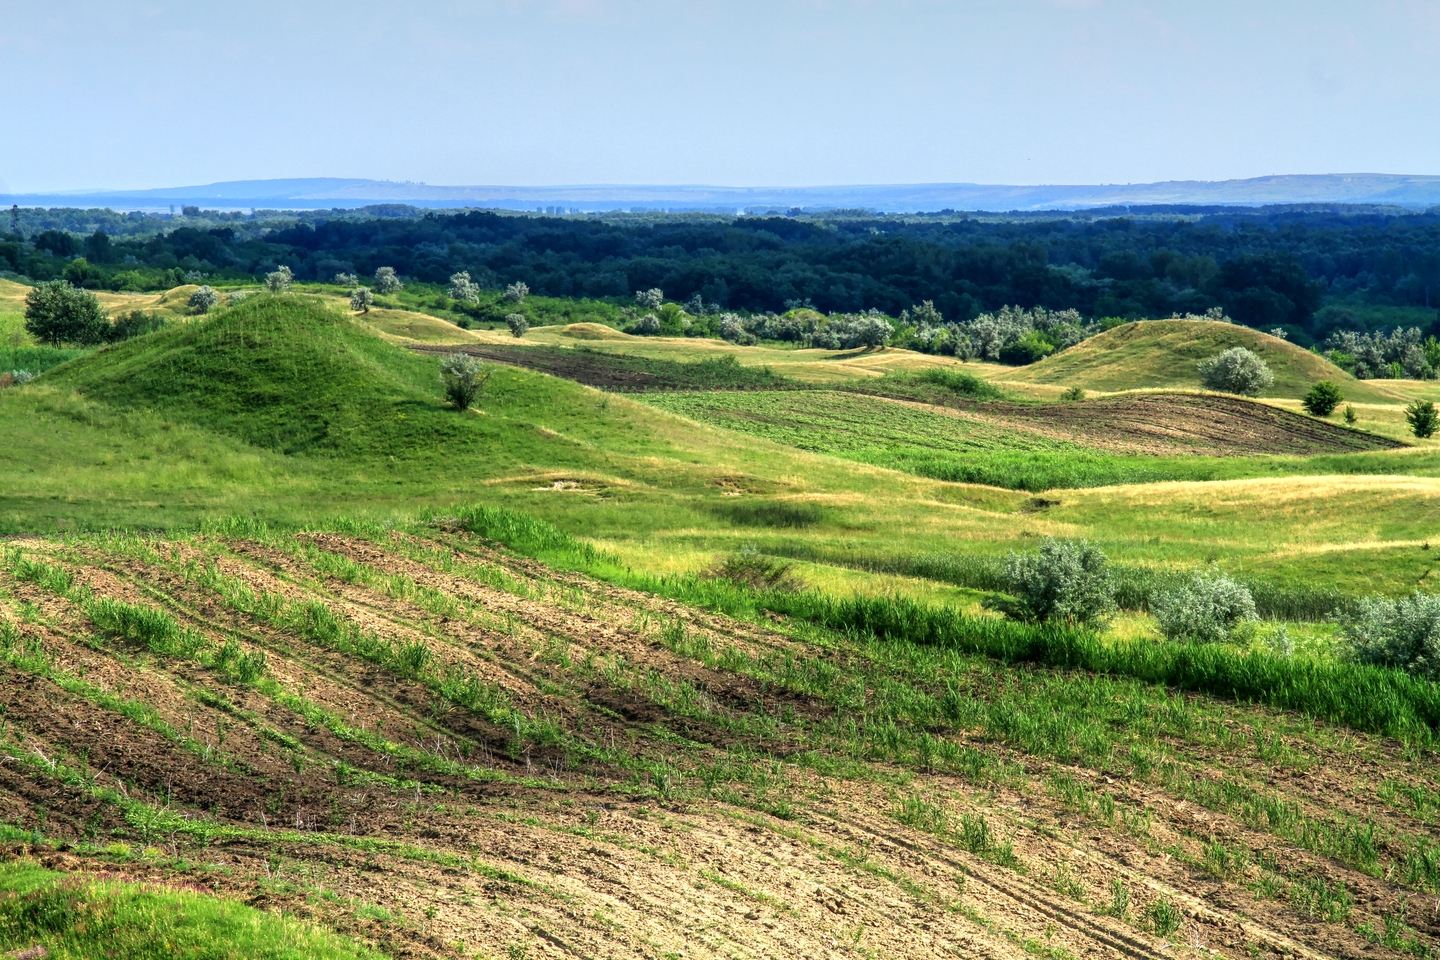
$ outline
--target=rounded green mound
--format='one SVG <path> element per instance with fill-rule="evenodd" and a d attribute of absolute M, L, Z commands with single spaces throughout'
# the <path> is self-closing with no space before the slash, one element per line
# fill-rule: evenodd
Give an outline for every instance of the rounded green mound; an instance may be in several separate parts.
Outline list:
<path fill-rule="evenodd" d="M 1179 320 L 1140 321 L 1122 325 L 1003 377 L 1008 381 L 1074 386 L 1097 391 L 1162 388 L 1199 389 L 1201 385 L 1197 364 L 1234 346 L 1244 347 L 1262 357 L 1276 378 L 1264 396 L 1299 398 L 1319 379 L 1340 383 L 1346 395 L 1357 400 L 1395 401 L 1391 396 L 1372 383 L 1357 380 L 1321 356 L 1280 339 L 1243 326 L 1211 321 Z"/>
<path fill-rule="evenodd" d="M 443 408 L 433 359 L 417 357 L 391 346 L 351 318 L 309 297 L 289 295 L 258 297 L 195 322 L 178 325 L 101 350 L 55 371 L 49 382 L 113 406 L 154 411 L 259 446 L 293 454 L 397 456 L 466 440 L 471 432 L 463 420 Z"/>

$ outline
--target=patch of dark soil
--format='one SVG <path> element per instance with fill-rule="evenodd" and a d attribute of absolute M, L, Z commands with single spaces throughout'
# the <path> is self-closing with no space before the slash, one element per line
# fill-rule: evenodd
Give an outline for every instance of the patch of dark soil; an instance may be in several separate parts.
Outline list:
<path fill-rule="evenodd" d="M 808 385 L 774 373 L 767 367 L 745 366 L 730 356 L 695 362 L 684 362 L 597 351 L 581 347 L 572 348 L 472 344 L 457 346 L 411 346 L 417 352 L 434 354 L 463 353 L 568 379 L 590 386 L 618 392 L 701 390 L 807 389 Z"/>

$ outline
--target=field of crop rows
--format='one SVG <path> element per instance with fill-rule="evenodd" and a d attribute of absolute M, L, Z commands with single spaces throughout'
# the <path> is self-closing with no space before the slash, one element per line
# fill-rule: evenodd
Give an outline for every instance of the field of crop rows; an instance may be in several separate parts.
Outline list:
<path fill-rule="evenodd" d="M 452 955 L 457 949 L 489 956 L 933 956 L 1426 955 L 1439 928 L 1440 854 L 1431 839 L 1440 804 L 1440 781 L 1421 747 L 1296 715 L 1178 692 L 1119 676 L 1001 665 L 948 647 L 834 632 L 777 616 L 744 622 L 544 567 L 442 524 L 404 531 L 352 526 L 294 536 L 239 529 L 174 540 L 94 537 L 9 542 L 0 569 L 0 814 L 6 847 L 62 866 L 199 886 L 327 921 L 401 956 Z"/>

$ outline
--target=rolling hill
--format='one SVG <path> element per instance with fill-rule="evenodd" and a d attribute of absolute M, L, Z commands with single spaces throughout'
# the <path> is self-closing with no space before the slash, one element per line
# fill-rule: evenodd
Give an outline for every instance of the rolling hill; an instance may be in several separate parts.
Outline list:
<path fill-rule="evenodd" d="M 1243 326 L 1207 321 L 1163 320 L 1134 322 L 1117 327 L 1034 364 L 994 377 L 1007 382 L 1071 386 L 1102 392 L 1157 388 L 1201 389 L 1197 363 L 1236 345 L 1246 347 L 1264 359 L 1275 375 L 1275 383 L 1264 396 L 1298 398 L 1315 382 L 1324 378 L 1337 382 L 1350 400 L 1398 403 L 1401 397 L 1387 390 L 1381 381 L 1359 381 L 1324 358 L 1285 341 Z"/>

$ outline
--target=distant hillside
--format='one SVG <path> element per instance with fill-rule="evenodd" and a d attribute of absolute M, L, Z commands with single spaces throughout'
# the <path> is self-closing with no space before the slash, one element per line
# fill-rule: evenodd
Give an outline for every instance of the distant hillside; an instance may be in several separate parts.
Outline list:
<path fill-rule="evenodd" d="M 1317 380 L 1328 379 L 1340 384 L 1350 399 L 1395 403 L 1399 399 L 1374 381 L 1359 381 L 1322 357 L 1280 339 L 1243 326 L 1207 321 L 1164 320 L 1129 323 L 1111 330 L 1042 361 L 1001 376 L 1011 382 L 1075 386 L 1098 391 L 1156 388 L 1200 388 L 1197 363 L 1230 347 L 1243 346 L 1257 353 L 1275 373 L 1275 384 L 1264 396 L 1293 398 L 1301 396 Z"/>
<path fill-rule="evenodd" d="M 541 186 L 473 185 L 431 185 L 423 183 L 332 178 L 305 178 L 238 181 L 140 190 L 92 190 L 43 195 L 0 196 L 0 203 L 30 206 L 112 206 L 127 209 L 190 205 L 212 208 L 318 209 L 359 207 L 377 203 L 401 203 L 427 207 L 480 207 L 532 210 L 538 208 L 591 211 L 624 209 L 727 212 L 798 208 L 813 210 L 858 208 L 889 212 L 954 210 L 979 211 L 1019 211 L 1149 205 L 1378 204 L 1422 208 L 1440 204 L 1440 176 L 1359 173 L 1318 175 L 1283 175 L 1220 181 L 1172 181 L 1142 184 L 1067 185 L 995 185 L 959 183 L 744 187 L 705 185 L 618 185 L 596 184 Z"/>

